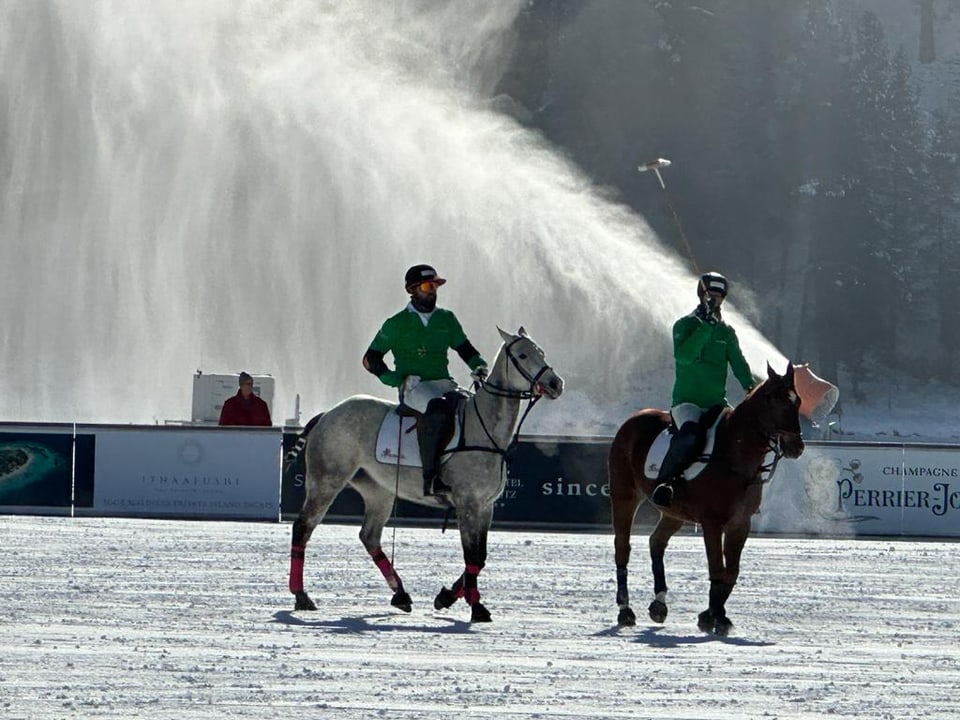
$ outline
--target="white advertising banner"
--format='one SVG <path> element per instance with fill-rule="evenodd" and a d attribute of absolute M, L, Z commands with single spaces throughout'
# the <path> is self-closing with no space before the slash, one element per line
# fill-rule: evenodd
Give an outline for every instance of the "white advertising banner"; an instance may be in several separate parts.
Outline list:
<path fill-rule="evenodd" d="M 936 536 L 960 536 L 960 448 L 913 446 L 810 444 L 798 460 L 782 460 L 771 483 L 765 489 L 760 516 L 754 524 L 756 530 L 789 533 Z"/>
<path fill-rule="evenodd" d="M 95 434 L 95 469 L 93 514 L 117 516 L 222 518 L 278 520 L 279 509 L 281 432 L 212 429 L 181 431 L 158 428 L 98 429 Z"/>

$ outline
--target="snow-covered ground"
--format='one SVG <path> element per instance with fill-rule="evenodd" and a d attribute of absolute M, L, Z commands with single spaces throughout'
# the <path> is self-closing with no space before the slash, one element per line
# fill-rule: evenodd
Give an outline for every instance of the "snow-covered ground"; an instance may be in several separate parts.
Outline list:
<path fill-rule="evenodd" d="M 51 720 L 65 718 L 141 718 L 187 720 L 214 718 L 630 718 L 955 718 L 960 716 L 960 593 L 960 545 L 942 542 L 805 540 L 750 538 L 740 581 L 727 606 L 735 628 L 727 640 L 707 636 L 696 629 L 696 614 L 706 606 L 707 583 L 701 539 L 688 532 L 675 538 L 667 556 L 670 615 L 664 627 L 645 620 L 650 583 L 643 530 L 635 535 L 631 587 L 639 625 L 617 629 L 611 536 L 493 532 L 480 588 L 494 623 L 473 626 L 462 602 L 445 612 L 434 612 L 431 598 L 463 570 L 456 532 L 388 527 L 383 540 L 415 602 L 411 615 L 390 608 L 388 590 L 349 526 L 321 525 L 308 548 L 305 581 L 320 611 L 295 613 L 285 585 L 290 525 L 0 516 L 0 716 L 8 720 Z"/>

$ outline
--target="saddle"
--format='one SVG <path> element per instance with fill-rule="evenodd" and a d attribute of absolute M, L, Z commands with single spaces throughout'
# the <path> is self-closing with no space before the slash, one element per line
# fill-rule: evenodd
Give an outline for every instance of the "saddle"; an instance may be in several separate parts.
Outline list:
<path fill-rule="evenodd" d="M 397 404 L 392 411 L 387 413 L 379 429 L 376 445 L 376 458 L 379 463 L 409 467 L 422 467 L 417 432 L 417 425 L 421 414 L 405 405 Z M 453 391 L 445 396 L 449 398 L 456 396 L 456 411 L 454 415 L 454 422 L 449 424 L 442 444 L 441 465 L 449 459 L 449 455 L 462 444 L 461 432 L 467 395 L 459 391 Z"/>
<path fill-rule="evenodd" d="M 723 415 L 724 405 L 717 405 L 705 411 L 700 420 L 701 429 L 704 434 L 704 441 L 703 446 L 697 458 L 682 473 L 683 478 L 689 481 L 698 476 L 711 460 L 715 442 L 717 426 Z M 654 440 L 647 453 L 644 465 L 644 473 L 647 478 L 653 480 L 657 479 L 660 466 L 669 448 L 671 439 L 677 429 L 672 421 Z"/>

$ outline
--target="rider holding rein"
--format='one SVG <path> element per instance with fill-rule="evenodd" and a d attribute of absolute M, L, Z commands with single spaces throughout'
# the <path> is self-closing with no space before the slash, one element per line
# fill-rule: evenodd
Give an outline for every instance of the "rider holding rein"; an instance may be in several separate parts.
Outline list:
<path fill-rule="evenodd" d="M 651 497 L 653 502 L 662 507 L 670 507 L 673 497 L 675 484 L 682 480 L 681 474 L 701 452 L 706 429 L 700 426 L 700 418 L 709 408 L 727 405 L 726 390 L 728 365 L 746 392 L 753 386 L 754 380 L 742 352 L 734 329 L 722 320 L 721 306 L 728 292 L 728 283 L 725 277 L 713 271 L 700 276 L 697 290 L 700 303 L 694 311 L 676 321 L 672 331 L 675 363 L 675 382 L 673 387 L 671 415 L 677 431 L 672 437 L 669 448 L 658 473 L 657 485 Z"/>
<path fill-rule="evenodd" d="M 487 363 L 467 338 L 453 311 L 436 307 L 438 287 L 446 282 L 430 265 L 420 264 L 412 267 L 405 273 L 405 286 L 411 299 L 405 308 L 385 321 L 363 357 L 363 366 L 387 386 L 399 388 L 400 403 L 420 415 L 418 438 L 422 464 L 425 496 L 445 494 L 451 490 L 439 477 L 441 445 L 453 419 L 456 408 L 456 396 L 447 396 L 457 390 L 457 384 L 450 376 L 448 368 L 448 349 L 454 349 L 471 369 L 475 378 L 482 380 L 487 375 Z M 387 352 L 393 353 L 395 370 L 389 369 L 383 359 Z"/>

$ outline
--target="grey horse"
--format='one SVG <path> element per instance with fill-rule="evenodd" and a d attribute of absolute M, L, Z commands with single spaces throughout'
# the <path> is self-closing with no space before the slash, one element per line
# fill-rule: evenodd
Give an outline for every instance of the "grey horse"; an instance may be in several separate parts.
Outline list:
<path fill-rule="evenodd" d="M 394 593 L 390 604 L 404 611 L 411 611 L 412 601 L 404 589 L 402 581 L 381 547 L 382 531 L 391 514 L 395 498 L 429 506 L 456 508 L 466 570 L 449 589 L 443 586 L 433 602 L 436 610 L 448 608 L 461 596 L 471 606 L 471 622 L 489 622 L 491 615 L 481 602 L 476 579 L 487 558 L 487 539 L 495 502 L 504 489 L 503 459 L 518 430 L 521 402 L 528 401 L 528 411 L 540 397 L 558 398 L 563 390 L 563 379 L 547 364 L 543 351 L 520 327 L 516 336 L 499 329 L 503 342 L 488 377 L 465 403 L 461 448 L 455 451 L 443 467 L 443 478 L 453 489 L 448 497 L 424 497 L 421 469 L 384 464 L 375 458 L 377 433 L 386 414 L 396 410 L 397 405 L 371 396 L 357 395 L 340 402 L 304 430 L 306 475 L 306 497 L 292 529 L 289 589 L 296 596 L 295 610 L 316 610 L 316 606 L 304 590 L 303 573 L 306 543 L 338 494 L 349 484 L 362 496 L 365 511 L 359 538 Z"/>

